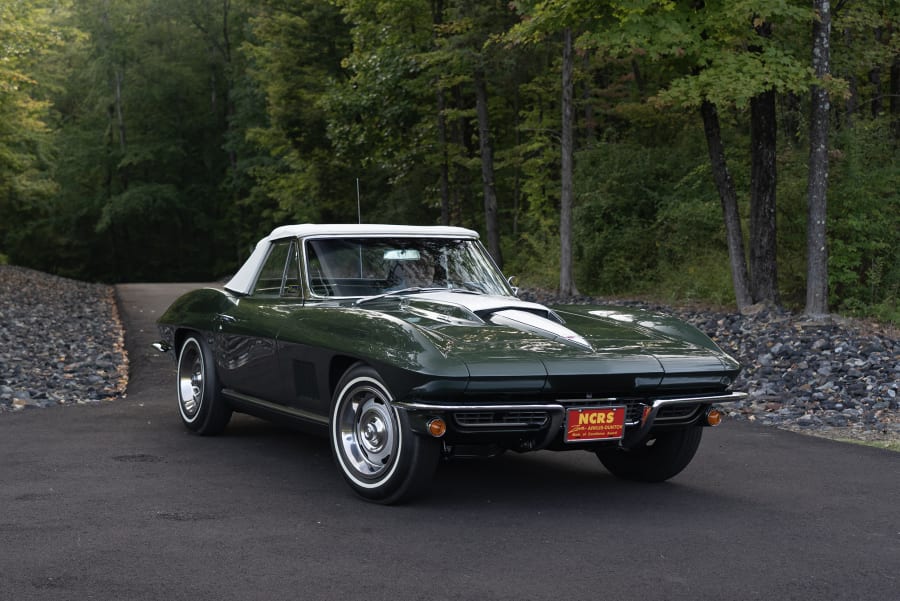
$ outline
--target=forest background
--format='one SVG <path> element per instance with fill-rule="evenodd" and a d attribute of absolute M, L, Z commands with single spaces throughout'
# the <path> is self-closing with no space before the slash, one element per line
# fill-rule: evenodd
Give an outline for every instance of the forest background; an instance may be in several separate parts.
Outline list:
<path fill-rule="evenodd" d="M 287 222 L 356 222 L 358 205 L 363 222 L 461 225 L 478 229 L 498 263 L 527 286 L 607 296 L 642 296 L 670 302 L 693 300 L 743 307 L 756 301 L 808 308 L 812 280 L 821 278 L 827 299 L 818 307 L 895 322 L 900 318 L 900 3 L 896 0 L 595 0 L 7 0 L 0 5 L 0 260 L 75 278 L 103 281 L 209 280 L 233 272 L 261 236 Z M 809 271 L 814 254 L 828 260 L 822 276 Z M 734 279 L 743 267 L 749 282 L 736 289 Z"/>

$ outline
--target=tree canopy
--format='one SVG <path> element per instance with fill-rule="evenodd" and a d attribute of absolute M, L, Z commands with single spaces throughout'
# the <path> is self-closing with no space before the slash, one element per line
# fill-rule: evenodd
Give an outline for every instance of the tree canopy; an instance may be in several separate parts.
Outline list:
<path fill-rule="evenodd" d="M 647 295 L 666 300 L 695 299 L 724 304 L 776 301 L 801 307 L 814 280 L 821 307 L 897 320 L 900 289 L 900 169 L 900 6 L 892 0 L 828 2 L 829 38 L 823 38 L 821 0 L 514 0 L 11 0 L 0 5 L 0 259 L 74 277 L 108 281 L 219 278 L 235 269 L 257 239 L 281 223 L 310 221 L 366 222 L 449 223 L 478 229 L 496 260 L 526 285 L 599 295 Z M 828 45 L 827 70 L 822 69 L 813 43 Z M 807 256 L 826 266 L 807 271 Z"/>

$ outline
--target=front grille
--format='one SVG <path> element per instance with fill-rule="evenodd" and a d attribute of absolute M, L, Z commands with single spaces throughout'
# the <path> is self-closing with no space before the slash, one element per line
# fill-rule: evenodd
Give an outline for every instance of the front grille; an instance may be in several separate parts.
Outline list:
<path fill-rule="evenodd" d="M 458 412 L 453 415 L 455 422 L 462 427 L 486 428 L 491 427 L 542 427 L 549 421 L 549 414 L 545 411 L 507 410 L 509 411 L 478 411 Z"/>
<path fill-rule="evenodd" d="M 700 409 L 700 405 L 692 404 L 685 405 L 670 405 L 661 407 L 657 415 L 657 421 L 672 420 L 687 420 L 695 416 L 695 415 Z"/>
<path fill-rule="evenodd" d="M 455 424 L 461 428 L 480 429 L 539 429 L 549 424 L 555 412 L 534 408 L 522 409 L 506 408 L 493 410 L 480 407 L 469 411 L 460 407 L 451 414 Z M 632 426 L 639 424 L 646 409 L 652 405 L 653 399 L 643 397 L 609 398 L 589 399 L 558 399 L 554 401 L 566 410 L 582 408 L 625 407 L 625 425 Z M 656 417 L 657 422 L 688 422 L 694 419 L 703 407 L 702 403 L 681 404 L 666 405 L 660 408 Z"/>

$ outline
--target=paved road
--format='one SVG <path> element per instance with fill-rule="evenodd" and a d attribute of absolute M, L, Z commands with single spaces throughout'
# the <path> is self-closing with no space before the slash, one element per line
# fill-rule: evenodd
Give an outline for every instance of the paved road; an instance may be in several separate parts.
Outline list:
<path fill-rule="evenodd" d="M 357 501 L 336 472 L 327 443 L 246 417 L 237 417 L 223 437 L 208 439 L 188 435 L 181 427 L 174 404 L 174 364 L 148 348 L 155 335 L 153 320 L 185 286 L 128 285 L 118 286 L 133 374 L 126 398 L 98 407 L 73 407 L 0 414 L 0 600 L 294 600 L 317 599 L 527 600 L 531 599 L 690 600 L 900 600 L 900 454 L 806 437 L 736 422 L 708 432 L 696 459 L 682 475 L 663 486 L 617 482 L 588 453 L 509 455 L 493 460 L 442 465 L 429 498 L 410 506 L 384 507 Z"/>

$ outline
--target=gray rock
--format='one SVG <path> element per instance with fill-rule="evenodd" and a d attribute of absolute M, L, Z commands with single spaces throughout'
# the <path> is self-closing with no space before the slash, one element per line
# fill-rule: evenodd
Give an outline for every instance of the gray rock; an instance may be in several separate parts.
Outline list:
<path fill-rule="evenodd" d="M 0 265 L 0 327 L 0 385 L 0 411 L 38 408 L 77 403 L 85 398 L 102 396 L 94 391 L 108 391 L 103 397 L 114 398 L 124 392 L 123 384 L 127 375 L 127 362 L 123 348 L 123 331 L 114 311 L 112 291 L 108 286 L 80 282 L 18 267 Z"/>

